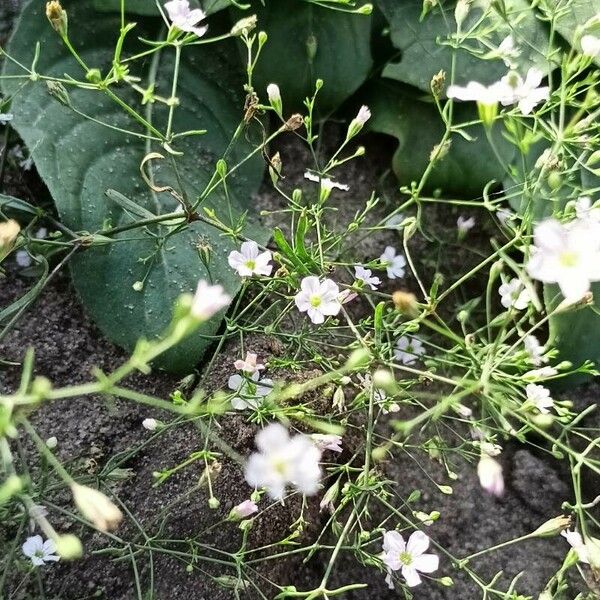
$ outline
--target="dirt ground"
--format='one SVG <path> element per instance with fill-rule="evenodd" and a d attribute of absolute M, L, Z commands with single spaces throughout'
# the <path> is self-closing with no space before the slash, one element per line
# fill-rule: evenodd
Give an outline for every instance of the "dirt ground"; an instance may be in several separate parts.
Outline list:
<path fill-rule="evenodd" d="M 201 539 L 206 555 L 219 559 L 218 549 L 235 552 L 242 535 L 234 523 L 208 528 L 227 516 L 231 507 L 248 497 L 240 465 L 222 455 L 220 471 L 214 480 L 214 492 L 221 502 L 217 509 L 208 508 L 206 488 L 198 484 L 204 467 L 200 461 L 178 472 L 157 488 L 152 473 L 175 465 L 205 446 L 204 434 L 197 424 L 179 423 L 154 436 L 140 425 L 144 417 L 166 417 L 136 404 L 93 397 L 76 398 L 43 406 L 31 417 L 42 437 L 58 437 L 57 456 L 74 471 L 87 474 L 91 482 L 109 466 L 119 465 L 125 478 L 110 486 L 129 514 L 118 534 L 125 546 L 157 535 L 162 539 Z M 549 456 L 546 450 L 507 444 L 502 456 L 507 488 L 502 500 L 483 494 L 473 466 L 457 458 L 452 467 L 458 476 L 452 496 L 442 494 L 433 482 L 446 482 L 445 468 L 421 454 L 416 462 L 407 453 L 382 466 L 402 497 L 417 489 L 422 490 L 421 511 L 438 510 L 442 517 L 427 530 L 433 539 L 458 558 L 530 532 L 546 520 L 561 513 L 561 502 L 573 499 L 565 465 Z M 103 537 L 79 526 L 65 511 L 70 499 L 59 491 L 54 493 L 49 516 L 56 529 L 80 534 L 87 550 L 83 559 L 72 563 L 61 562 L 42 571 L 46 599 L 59 600 L 128 600 L 137 598 L 136 576 L 145 592 L 152 586 L 155 600 L 225 600 L 236 598 L 236 591 L 222 588 L 213 578 L 236 574 L 231 567 L 198 559 L 190 568 L 179 556 L 156 551 L 138 556 L 135 564 L 100 551 L 107 546 Z M 66 273 L 60 273 L 0 346 L 0 359 L 19 362 L 29 346 L 35 349 L 36 373 L 48 377 L 56 387 L 89 381 L 94 366 L 108 372 L 127 358 L 123 351 L 109 343 L 86 317 Z M 471 565 L 485 581 L 501 570 L 500 589 L 522 571 L 516 590 L 534 599 L 562 562 L 568 547 L 562 538 L 529 541 L 479 558 Z M 347 167 L 342 177 L 352 188 L 339 204 L 341 223 L 357 210 L 375 188 L 384 191 L 380 215 L 390 211 L 395 196 L 382 184 L 393 147 L 382 138 L 369 138 L 366 158 Z M 253 578 L 268 599 L 276 595 L 270 580 L 308 590 L 316 586 L 323 575 L 330 552 L 320 552 L 305 564 L 294 556 L 258 563 Z M 337 566 L 330 586 L 364 581 L 369 588 L 343 595 L 350 600 L 399 597 L 386 586 L 381 572 L 344 558 Z M 298 514 L 299 500 L 293 499 L 283 507 L 273 504 L 258 519 L 249 535 L 253 547 L 266 546 L 288 535 L 292 515 Z M 478 588 L 462 575 L 447 558 L 442 557 L 438 574 L 452 576 L 456 585 L 447 588 L 427 583 L 414 590 L 414 597 L 432 600 L 468 600 L 481 597 Z M 256 427 L 237 414 L 220 420 L 219 436 L 243 457 L 252 449 Z M 225 387 L 231 361 L 238 357 L 239 348 L 231 341 L 215 360 L 210 371 L 200 373 L 203 387 L 209 392 Z M 126 386 L 165 399 L 182 383 L 163 373 L 130 377 Z M 300 184 L 308 159 L 305 150 L 292 140 L 279 147 L 288 181 Z M 33 176 L 8 172 L 3 191 L 34 201 L 43 200 L 43 188 Z M 32 282 L 14 267 L 0 284 L 0 310 L 25 292 Z M 11 600 L 42 598 L 35 580 L 15 589 L 22 575 L 13 573 L 4 591 Z M 359 256 L 378 256 L 387 242 L 400 242 L 394 231 L 370 236 L 356 249 Z M 309 523 L 299 539 L 308 545 L 328 517 L 318 511 L 318 499 L 311 499 L 305 517 Z M 569 392 L 568 397 L 581 407 L 597 402 L 600 386 L 593 384 Z M 14 391 L 19 381 L 19 367 L 0 369 L 0 392 Z M 277 344 L 264 335 L 246 342 L 262 356 L 272 355 Z M 266 185 L 256 200 L 263 210 L 274 210 L 281 205 Z M 22 543 L 14 530 L 0 526 L 0 548 Z M 430 217 L 441 233 L 456 222 L 456 213 Z M 273 372 L 268 376 L 281 379 L 310 377 L 311 373 Z M 589 480 L 586 495 L 589 499 L 600 493 L 599 482 Z M 5 34 L 8 17 L 0 12 L 0 37 Z M 256 598 L 256 591 L 239 591 L 241 598 Z M 35 474 L 40 465 L 32 458 L 29 466 Z M 25 445 L 22 456 L 31 458 L 31 448 Z M 598 427 L 598 418 L 591 418 L 588 426 Z M 273 225 L 278 217 L 272 216 L 266 221 Z M 484 227 L 477 235 L 488 238 Z M 431 479 L 424 476 L 422 465 Z"/>

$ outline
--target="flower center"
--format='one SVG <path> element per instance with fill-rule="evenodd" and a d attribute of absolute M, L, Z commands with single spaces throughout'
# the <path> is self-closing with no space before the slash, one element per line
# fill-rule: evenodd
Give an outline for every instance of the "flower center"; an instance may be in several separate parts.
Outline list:
<path fill-rule="evenodd" d="M 411 565 L 413 561 L 413 557 L 412 556 L 409 552 L 405 551 L 399 554 L 399 559 L 402 564 L 406 566 L 407 566 Z"/>
<path fill-rule="evenodd" d="M 576 253 L 571 251 L 566 251 L 561 254 L 559 260 L 561 266 L 569 268 L 577 266 L 578 261 L 578 257 Z"/>
<path fill-rule="evenodd" d="M 285 460 L 281 458 L 273 458 L 271 461 L 271 465 L 276 473 L 285 478 L 287 471 L 287 464 Z"/>
<path fill-rule="evenodd" d="M 320 306 L 322 302 L 322 298 L 318 295 L 312 295 L 310 299 L 310 303 L 313 308 L 316 308 Z"/>
<path fill-rule="evenodd" d="M 251 259 L 248 259 L 245 263 L 245 265 L 248 269 L 253 270 L 255 269 L 256 265 L 256 264 L 255 260 Z"/>

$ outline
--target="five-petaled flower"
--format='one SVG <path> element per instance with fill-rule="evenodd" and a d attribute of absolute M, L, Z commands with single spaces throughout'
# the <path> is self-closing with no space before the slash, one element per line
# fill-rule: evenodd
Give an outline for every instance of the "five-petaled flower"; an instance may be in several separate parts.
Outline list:
<path fill-rule="evenodd" d="M 56 549 L 56 543 L 51 539 L 44 541 L 40 535 L 36 535 L 34 536 L 28 537 L 22 546 L 22 551 L 25 556 L 29 558 L 34 566 L 42 566 L 47 562 L 56 562 L 60 560 L 59 556 L 55 555 Z"/>
<path fill-rule="evenodd" d="M 257 409 L 262 403 L 264 398 L 272 392 L 273 386 L 273 380 L 266 378 L 260 379 L 260 374 L 257 369 L 249 377 L 245 377 L 239 374 L 235 374 L 229 377 L 228 384 L 229 389 L 235 391 L 237 395 L 231 401 L 232 407 L 237 410 L 243 410 L 247 408 Z"/>
<path fill-rule="evenodd" d="M 524 346 L 529 358 L 529 360 L 533 365 L 538 366 L 545 362 L 547 362 L 547 358 L 544 356 L 545 348 L 534 335 L 527 335 L 524 339 Z"/>
<path fill-rule="evenodd" d="M 265 488 L 271 497 L 275 499 L 282 499 L 286 488 L 290 484 L 294 486 L 305 495 L 311 495 L 317 492 L 321 475 L 319 464 L 321 453 L 309 437 L 301 434 L 290 437 L 286 428 L 276 423 L 268 426 L 258 433 L 255 440 L 258 451 L 250 456 L 245 469 L 245 479 L 251 486 Z"/>
<path fill-rule="evenodd" d="M 557 283 L 565 299 L 570 302 L 577 302 L 589 291 L 591 282 L 600 281 L 600 226 L 591 225 L 587 220 L 578 219 L 565 225 L 554 219 L 547 219 L 536 226 L 534 230 L 534 243 L 531 256 L 527 264 L 527 270 L 530 276 L 545 283 Z"/>
<path fill-rule="evenodd" d="M 369 286 L 373 290 L 377 290 L 377 288 L 381 283 L 380 278 L 372 275 L 372 271 L 369 269 L 367 269 L 360 265 L 355 265 L 355 277 L 357 281 L 361 281 L 365 285 Z"/>
<path fill-rule="evenodd" d="M 526 386 L 527 401 L 532 404 L 543 414 L 548 414 L 554 405 L 554 401 L 550 395 L 550 391 L 543 386 L 531 383 Z"/>
<path fill-rule="evenodd" d="M 317 276 L 308 276 L 303 279 L 301 283 L 301 290 L 294 296 L 295 304 L 300 312 L 306 312 L 313 323 L 320 324 L 324 322 L 326 316 L 334 316 L 338 314 L 341 308 L 340 298 L 340 291 L 336 283 L 329 279 L 325 279 L 321 282 Z"/>
<path fill-rule="evenodd" d="M 400 570 L 409 587 L 414 587 L 421 583 L 420 573 L 432 573 L 439 568 L 439 557 L 434 554 L 426 553 L 430 543 L 430 538 L 424 533 L 420 531 L 413 532 L 406 543 L 401 533 L 395 531 L 388 531 L 384 534 L 383 545 L 383 553 L 382 560 L 390 572 Z"/>
<path fill-rule="evenodd" d="M 424 354 L 426 350 L 421 340 L 415 337 L 403 336 L 397 340 L 394 352 L 395 359 L 405 365 L 409 365 L 415 363 L 420 356 Z"/>
<path fill-rule="evenodd" d="M 382 266 L 386 268 L 388 277 L 392 279 L 400 278 L 404 277 L 405 272 L 406 260 L 402 253 L 398 254 L 393 246 L 387 246 L 379 258 Z"/>
<path fill-rule="evenodd" d="M 171 0 L 163 5 L 167 11 L 170 20 L 175 27 L 184 32 L 193 33 L 199 37 L 203 36 L 207 30 L 207 26 L 198 26 L 199 23 L 206 18 L 205 12 L 200 9 L 191 9 L 188 0 Z"/>
<path fill-rule="evenodd" d="M 504 84 L 504 89 L 507 93 L 500 100 L 503 105 L 517 104 L 522 114 L 526 115 L 530 114 L 535 106 L 544 101 L 548 100 L 549 96 L 550 88 L 546 86 L 540 86 L 544 75 L 542 71 L 532 66 L 528 71 L 524 80 L 517 72 L 512 71 L 502 78 L 501 83 Z"/>
<path fill-rule="evenodd" d="M 240 251 L 232 251 L 228 257 L 228 262 L 231 267 L 236 270 L 239 275 L 243 277 L 249 277 L 253 275 L 259 275 L 270 276 L 273 267 L 270 263 L 272 256 L 270 251 L 259 252 L 258 244 L 254 241 L 247 241 L 242 243 Z"/>
<path fill-rule="evenodd" d="M 508 309 L 523 310 L 528 306 L 531 301 L 531 295 L 529 291 L 521 280 L 517 278 L 513 278 L 513 279 L 500 285 L 499 289 L 499 293 L 501 297 L 501 305 Z"/>

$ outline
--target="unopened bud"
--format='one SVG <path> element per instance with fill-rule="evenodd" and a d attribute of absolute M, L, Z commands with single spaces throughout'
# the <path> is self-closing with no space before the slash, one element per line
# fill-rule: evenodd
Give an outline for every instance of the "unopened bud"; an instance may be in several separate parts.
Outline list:
<path fill-rule="evenodd" d="M 272 83 L 267 86 L 267 93 L 270 105 L 277 114 L 282 118 L 282 100 L 279 85 Z"/>
<path fill-rule="evenodd" d="M 257 22 L 257 17 L 255 14 L 237 21 L 234 25 L 229 32 L 233 36 L 240 36 L 248 33 L 256 28 Z"/>
<path fill-rule="evenodd" d="M 72 483 L 71 489 L 75 503 L 82 515 L 92 522 L 97 529 L 106 532 L 117 528 L 123 517 L 119 508 L 103 493 L 95 489 L 75 483 Z"/>
<path fill-rule="evenodd" d="M 538 537 L 549 537 L 558 535 L 563 531 L 569 528 L 571 523 L 571 519 L 564 515 L 560 515 L 549 520 L 544 523 L 533 532 L 532 535 Z"/>
<path fill-rule="evenodd" d="M 52 0 L 46 3 L 46 15 L 52 26 L 59 34 L 62 38 L 67 36 L 68 22 L 67 14 L 58 0 Z"/>
<path fill-rule="evenodd" d="M 412 293 L 399 290 L 393 293 L 392 299 L 395 306 L 398 311 L 409 316 L 414 316 L 418 313 L 418 309 L 416 296 Z"/>
<path fill-rule="evenodd" d="M 430 84 L 430 88 L 434 96 L 438 98 L 442 96 L 444 92 L 446 79 L 446 73 L 444 70 L 440 70 L 439 72 L 432 77 Z"/>
<path fill-rule="evenodd" d="M 20 231 L 20 227 L 17 221 L 10 219 L 0 224 L 0 260 L 7 255 L 8 255 L 14 246 L 14 243 Z"/>
<path fill-rule="evenodd" d="M 283 128 L 288 131 L 294 131 L 298 129 L 303 126 L 304 120 L 301 114 L 294 114 L 287 120 Z"/>
<path fill-rule="evenodd" d="M 81 557 L 83 554 L 83 547 L 79 538 L 72 534 L 63 534 L 54 539 L 56 551 L 61 558 L 65 560 L 74 560 Z"/>

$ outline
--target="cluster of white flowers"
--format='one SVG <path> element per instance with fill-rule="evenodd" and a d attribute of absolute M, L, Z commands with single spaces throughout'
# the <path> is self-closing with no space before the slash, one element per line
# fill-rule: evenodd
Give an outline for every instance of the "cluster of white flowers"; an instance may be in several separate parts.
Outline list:
<path fill-rule="evenodd" d="M 267 426 L 258 433 L 255 440 L 258 452 L 252 454 L 246 463 L 245 474 L 246 481 L 255 488 L 265 488 L 271 497 L 278 500 L 282 499 L 288 485 L 292 485 L 305 495 L 313 495 L 318 491 L 321 474 L 319 463 L 321 456 L 321 452 L 315 443 L 308 436 L 300 434 L 290 437 L 286 428 L 276 423 Z"/>
<path fill-rule="evenodd" d="M 511 71 L 499 81 L 487 86 L 474 81 L 469 82 L 465 87 L 454 85 L 449 86 L 447 93 L 448 98 L 464 101 L 474 101 L 486 106 L 491 106 L 500 103 L 504 106 L 517 104 L 522 114 L 526 115 L 530 114 L 535 106 L 549 99 L 550 87 L 540 85 L 544 76 L 543 72 L 533 66 L 528 71 L 524 80 L 516 71 Z"/>

